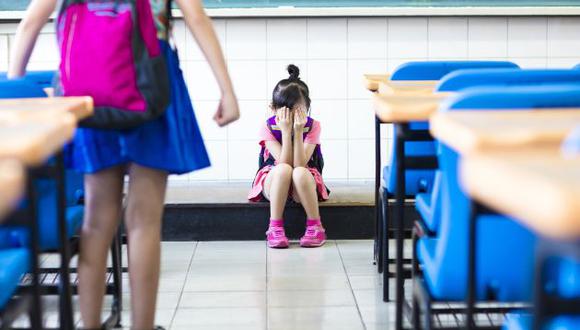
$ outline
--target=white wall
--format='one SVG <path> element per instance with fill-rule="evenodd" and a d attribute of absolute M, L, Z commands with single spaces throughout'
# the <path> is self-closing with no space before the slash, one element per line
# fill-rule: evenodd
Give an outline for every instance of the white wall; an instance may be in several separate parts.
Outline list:
<path fill-rule="evenodd" d="M 219 97 L 219 90 L 203 57 L 181 21 L 176 24 L 175 39 L 196 111 L 214 166 L 210 169 L 172 178 L 173 182 L 185 183 L 198 180 L 250 180 L 256 171 L 258 150 L 256 132 L 261 120 L 265 118 L 271 90 L 278 80 L 286 77 L 285 66 L 291 62 L 300 66 L 303 78 L 311 87 L 313 115 L 321 121 L 323 126 L 323 151 L 326 159 L 325 178 L 341 180 L 371 179 L 374 175 L 374 121 L 368 93 L 363 89 L 361 74 L 369 72 L 390 72 L 400 64 L 410 60 L 469 59 L 482 59 L 511 60 L 525 67 L 570 67 L 580 62 L 580 18 L 541 17 L 525 18 L 480 17 L 474 18 L 453 17 L 449 18 L 377 18 L 215 19 L 215 27 L 228 61 L 229 68 L 240 102 L 243 117 L 239 122 L 225 129 L 218 129 L 211 119 Z M 55 68 L 58 59 L 51 27 L 41 35 L 30 64 L 31 69 Z M 5 70 L 15 24 L 1 24 L 0 29 L 0 70 Z M 383 136 L 387 136 L 388 127 L 384 127 Z"/>

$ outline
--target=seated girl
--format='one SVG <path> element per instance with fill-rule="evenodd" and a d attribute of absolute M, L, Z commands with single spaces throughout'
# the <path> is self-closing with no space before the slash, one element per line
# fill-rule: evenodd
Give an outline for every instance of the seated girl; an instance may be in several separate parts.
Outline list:
<path fill-rule="evenodd" d="M 305 233 L 300 242 L 301 247 L 318 247 L 324 245 L 326 238 L 325 230 L 321 223 L 318 202 L 329 198 L 329 192 L 322 179 L 323 160 L 320 145 L 320 123 L 309 116 L 311 102 L 308 87 L 299 77 L 299 68 L 291 64 L 288 68 L 289 77 L 278 82 L 274 89 L 270 107 L 274 115 L 262 125 L 260 133 L 260 166 L 248 197 L 252 201 L 261 201 L 266 200 L 270 202 L 270 223 L 266 233 L 268 246 L 272 248 L 286 248 L 290 245 L 283 226 L 283 214 L 286 201 L 290 198 L 303 206 L 307 216 Z"/>

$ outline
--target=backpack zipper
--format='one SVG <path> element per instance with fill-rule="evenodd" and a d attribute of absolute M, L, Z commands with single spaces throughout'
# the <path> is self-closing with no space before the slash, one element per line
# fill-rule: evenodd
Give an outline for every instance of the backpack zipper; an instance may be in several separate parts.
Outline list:
<path fill-rule="evenodd" d="M 76 12 L 72 18 L 71 27 L 68 34 L 68 38 L 67 41 L 65 59 L 66 59 L 65 68 L 65 73 L 67 80 L 70 80 L 70 61 L 72 44 L 74 37 L 74 33 L 76 28 L 76 24 L 78 16 L 78 12 L 77 14 Z"/>

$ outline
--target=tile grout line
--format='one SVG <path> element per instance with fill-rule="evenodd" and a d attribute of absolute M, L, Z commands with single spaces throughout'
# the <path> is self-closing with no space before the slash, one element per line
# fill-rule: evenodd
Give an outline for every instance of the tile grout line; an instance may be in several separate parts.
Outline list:
<path fill-rule="evenodd" d="M 179 306 L 181 302 L 186 284 L 189 276 L 193 261 L 199 242 L 200 241 L 196 241 L 193 249 L 191 257 L 183 284 L 181 289 L 180 292 L 177 306 L 173 313 L 169 326 L 170 329 L 173 328 L 173 324 L 178 310 L 179 310 Z"/>
<path fill-rule="evenodd" d="M 338 240 L 334 240 L 340 258 L 343 269 L 345 273 L 350 290 L 351 293 L 354 300 L 358 315 L 362 325 L 363 325 L 363 329 L 367 329 L 366 325 L 363 319 L 357 299 L 351 284 L 351 280 L 349 275 L 348 274 L 341 251 L 339 247 L 339 245 Z"/>

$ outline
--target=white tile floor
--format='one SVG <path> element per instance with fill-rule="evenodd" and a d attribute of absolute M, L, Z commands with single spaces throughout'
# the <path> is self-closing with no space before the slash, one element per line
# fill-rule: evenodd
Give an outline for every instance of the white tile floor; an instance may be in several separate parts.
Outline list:
<path fill-rule="evenodd" d="M 315 329 L 351 330 L 364 329 L 391 329 L 394 321 L 394 304 L 381 301 L 381 281 L 372 262 L 372 240 L 358 241 L 329 241 L 324 247 L 315 249 L 302 249 L 295 244 L 286 250 L 269 250 L 263 241 L 231 242 L 163 242 L 162 268 L 157 311 L 157 324 L 170 329 L 229 329 L 298 329 L 302 330 Z M 129 327 L 129 292 L 125 283 L 123 325 Z M 47 322 L 56 322 L 56 304 L 47 304 Z"/>

